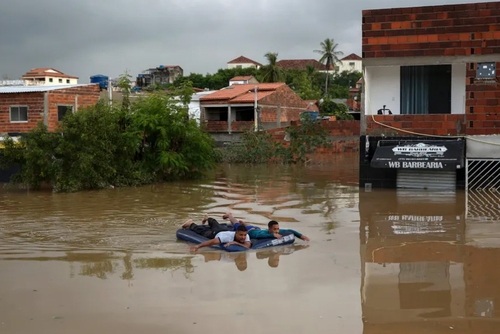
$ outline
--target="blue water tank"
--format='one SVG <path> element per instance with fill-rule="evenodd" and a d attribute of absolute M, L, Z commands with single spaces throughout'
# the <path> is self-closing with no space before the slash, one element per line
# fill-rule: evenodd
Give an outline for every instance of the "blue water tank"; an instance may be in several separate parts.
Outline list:
<path fill-rule="evenodd" d="M 164 68 L 164 65 L 159 65 L 159 68 L 162 69 Z"/>
<path fill-rule="evenodd" d="M 90 77 L 90 82 L 93 83 L 97 83 L 101 89 L 107 89 L 109 77 L 107 76 L 98 74 Z"/>
<path fill-rule="evenodd" d="M 313 120 L 313 121 L 317 119 L 319 115 L 319 112 L 315 112 L 307 111 L 302 113 L 301 112 L 300 117 L 303 119 L 308 119 Z"/>

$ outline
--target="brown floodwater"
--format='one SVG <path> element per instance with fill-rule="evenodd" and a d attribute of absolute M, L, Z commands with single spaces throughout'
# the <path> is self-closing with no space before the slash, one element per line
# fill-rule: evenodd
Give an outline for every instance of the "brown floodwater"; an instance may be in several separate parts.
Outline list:
<path fill-rule="evenodd" d="M 475 196 L 472 200 L 462 192 L 440 193 L 357 189 L 358 161 L 355 153 L 332 157 L 332 164 L 306 167 L 266 166 L 222 166 L 205 180 L 67 194 L 0 189 L 0 333 L 145 333 L 283 333 L 500 333 L 500 223 L 498 203 L 487 203 L 484 196 Z M 238 218 L 263 226 L 272 218 L 280 221 L 282 227 L 295 229 L 310 237 L 310 243 L 299 240 L 294 245 L 236 254 L 204 249 L 195 254 L 189 253 L 189 244 L 175 240 L 175 232 L 181 223 L 189 218 L 199 222 L 205 212 L 218 219 L 230 209 Z"/>

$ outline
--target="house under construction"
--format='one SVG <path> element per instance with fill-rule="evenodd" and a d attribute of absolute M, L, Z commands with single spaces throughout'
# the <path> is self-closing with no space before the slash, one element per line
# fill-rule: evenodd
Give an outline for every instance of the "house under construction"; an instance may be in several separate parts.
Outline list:
<path fill-rule="evenodd" d="M 168 66 L 160 65 L 159 67 L 147 69 L 137 76 L 136 81 L 136 86 L 143 88 L 147 87 L 153 84 L 172 84 L 178 77 L 183 76 L 183 69 L 179 66 Z"/>

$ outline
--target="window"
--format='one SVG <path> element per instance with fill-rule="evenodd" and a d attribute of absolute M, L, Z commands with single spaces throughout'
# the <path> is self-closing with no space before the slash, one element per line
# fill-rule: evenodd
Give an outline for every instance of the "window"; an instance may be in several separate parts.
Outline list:
<path fill-rule="evenodd" d="M 355 65 L 355 63 L 354 62 L 350 62 L 349 65 L 349 66 L 354 67 Z"/>
<path fill-rule="evenodd" d="M 236 68 L 242 68 L 242 65 L 236 65 Z"/>
<path fill-rule="evenodd" d="M 73 106 L 69 105 L 58 105 L 58 121 L 61 122 L 64 118 L 67 113 L 73 111 Z"/>
<path fill-rule="evenodd" d="M 27 122 L 28 120 L 28 107 L 26 106 L 11 106 L 10 109 L 10 121 L 13 122 Z"/>
<path fill-rule="evenodd" d="M 70 82 L 69 78 L 68 80 L 67 78 L 66 83 L 69 84 Z"/>
<path fill-rule="evenodd" d="M 53 82 L 53 78 L 49 78 L 49 82 Z"/>
<path fill-rule="evenodd" d="M 451 65 L 427 65 L 425 66 L 402 66 L 400 72 L 400 82 L 401 114 L 451 114 Z"/>
<path fill-rule="evenodd" d="M 60 84 L 61 83 L 64 81 L 61 79 L 58 80 Z"/>

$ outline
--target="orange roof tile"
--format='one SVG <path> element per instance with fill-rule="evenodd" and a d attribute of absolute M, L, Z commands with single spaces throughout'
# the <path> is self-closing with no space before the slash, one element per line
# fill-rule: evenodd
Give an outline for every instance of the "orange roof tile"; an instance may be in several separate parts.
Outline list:
<path fill-rule="evenodd" d="M 304 70 L 308 67 L 306 66 L 311 66 L 315 68 L 316 70 L 320 71 L 324 71 L 326 67 L 326 66 L 315 59 L 288 59 L 290 60 L 284 59 L 286 60 L 280 60 L 275 64 L 279 67 L 289 70 Z M 331 64 L 330 66 L 330 70 L 333 70 L 333 66 Z"/>
<path fill-rule="evenodd" d="M 262 66 L 263 65 L 246 57 L 242 56 L 240 56 L 228 62 L 228 64 L 232 64 L 239 63 L 239 64 L 244 63 L 249 63 L 254 64 L 260 66 Z"/>
<path fill-rule="evenodd" d="M 257 87 L 258 92 L 269 91 L 273 91 L 282 86 L 286 83 L 266 83 L 262 84 L 246 84 L 236 85 L 230 86 L 213 93 L 200 98 L 200 101 L 223 101 L 225 100 L 229 102 L 230 100 L 254 90 L 254 87 L 258 86 Z"/>
<path fill-rule="evenodd" d="M 348 60 L 361 60 L 363 59 L 359 56 L 353 53 L 351 53 L 351 54 L 341 59 L 341 61 Z"/>
<path fill-rule="evenodd" d="M 231 103 L 253 103 L 255 100 L 255 93 L 253 92 L 247 92 L 247 93 L 237 97 L 230 100 Z M 259 100 L 274 93 L 276 91 L 263 91 L 259 92 L 258 90 L 257 95 L 257 100 Z"/>
<path fill-rule="evenodd" d="M 33 68 L 22 76 L 23 79 L 30 78 L 39 78 L 49 76 L 54 77 L 58 77 L 71 78 L 78 79 L 78 77 L 65 74 L 62 72 L 52 68 Z M 50 72 L 50 71 L 54 71 L 55 72 Z"/>

